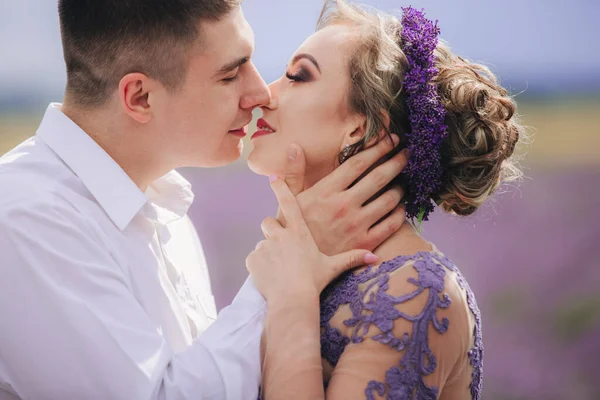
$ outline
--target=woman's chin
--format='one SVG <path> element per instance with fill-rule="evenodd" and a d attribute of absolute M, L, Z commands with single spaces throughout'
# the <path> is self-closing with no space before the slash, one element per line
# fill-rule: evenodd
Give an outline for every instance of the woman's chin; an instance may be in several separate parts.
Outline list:
<path fill-rule="evenodd" d="M 249 167 L 251 171 L 257 174 L 267 176 L 273 175 L 277 175 L 282 172 L 275 167 L 277 166 L 271 165 L 273 162 L 272 158 L 269 162 L 261 157 L 253 150 L 248 156 L 247 162 Z"/>
<path fill-rule="evenodd" d="M 250 170 L 256 174 L 260 175 L 264 175 L 266 176 L 270 174 L 266 173 L 264 169 L 258 164 L 250 161 L 250 159 L 248 159 L 248 165 Z"/>

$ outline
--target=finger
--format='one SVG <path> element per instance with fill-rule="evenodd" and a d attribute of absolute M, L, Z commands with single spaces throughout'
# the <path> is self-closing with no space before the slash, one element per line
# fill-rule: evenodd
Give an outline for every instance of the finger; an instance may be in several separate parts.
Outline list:
<path fill-rule="evenodd" d="M 372 264 L 378 262 L 378 257 L 371 253 L 369 250 L 353 250 L 334 256 L 330 257 L 331 262 L 329 270 L 327 271 L 328 275 L 328 280 L 327 284 L 345 271 L 364 265 Z"/>
<path fill-rule="evenodd" d="M 267 217 L 262 221 L 261 225 L 261 229 L 265 238 L 269 239 L 270 238 L 278 235 L 282 229 L 281 225 L 275 218 L 271 217 Z"/>
<path fill-rule="evenodd" d="M 399 230 L 406 221 L 406 208 L 402 205 L 396 208 L 390 215 L 376 225 L 369 229 L 366 238 L 367 248 L 375 248 L 392 235 Z"/>
<path fill-rule="evenodd" d="M 294 196 L 296 196 L 304 190 L 304 181 L 306 164 L 303 150 L 298 144 L 291 144 L 288 149 L 288 154 L 285 172 L 285 182 Z"/>
<path fill-rule="evenodd" d="M 276 218 L 278 222 L 279 222 L 281 226 L 285 228 L 286 226 L 286 221 L 284 216 L 282 213 L 280 208 L 278 208 Z"/>
<path fill-rule="evenodd" d="M 408 149 L 403 151 L 395 155 L 390 159 L 371 171 L 355 185 L 348 190 L 349 197 L 362 204 L 375 195 L 401 173 L 408 163 L 407 153 Z"/>
<path fill-rule="evenodd" d="M 365 206 L 361 212 L 361 218 L 364 218 L 365 224 L 366 226 L 371 227 L 396 208 L 399 204 L 404 195 L 404 190 L 399 186 L 394 186 L 382 194 L 370 203 Z"/>
<path fill-rule="evenodd" d="M 344 163 L 337 168 L 329 175 L 320 181 L 337 191 L 341 191 L 345 190 L 376 162 L 391 151 L 398 142 L 398 137 L 393 135 L 394 144 L 387 138 L 380 141 L 374 146 L 363 151 L 351 157 Z"/>
<path fill-rule="evenodd" d="M 279 204 L 279 208 L 286 222 L 286 227 L 298 230 L 308 229 L 305 222 L 295 197 L 290 190 L 285 181 L 274 176 L 270 177 L 271 183 L 271 187 L 274 192 Z"/>

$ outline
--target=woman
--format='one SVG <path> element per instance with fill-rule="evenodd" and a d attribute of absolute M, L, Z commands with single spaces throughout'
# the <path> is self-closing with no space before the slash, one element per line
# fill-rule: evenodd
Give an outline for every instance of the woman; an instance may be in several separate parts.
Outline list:
<path fill-rule="evenodd" d="M 313 185 L 342 162 L 352 161 L 352 155 L 392 135 L 401 139 L 392 156 L 406 147 L 410 150 L 409 166 L 397 180 L 406 189 L 402 202 L 408 217 L 419 225 L 436 206 L 456 215 L 471 215 L 502 182 L 519 178 L 519 172 L 510 159 L 522 128 L 515 119 L 516 105 L 488 69 L 453 55 L 446 45 L 437 41 L 438 28 L 420 12 L 406 7 L 401 21 L 390 15 L 365 10 L 341 0 L 329 0 L 324 7 L 317 30 L 296 52 L 284 76 L 271 85 L 272 102 L 265 108 L 253 140 L 254 149 L 249 156 L 249 166 L 260 175 L 281 175 L 285 161 L 281 155 L 292 141 L 298 143 L 306 153 L 306 185 Z M 480 399 L 483 350 L 480 315 L 474 296 L 459 270 L 433 245 L 420 236 L 414 225 L 407 224 L 373 251 L 382 263 L 347 272 L 325 289 L 321 296 L 320 313 L 322 368 L 297 373 L 304 383 L 302 391 L 316 397 L 324 397 L 320 375 L 330 399 Z M 311 242 L 281 233 L 285 228 L 271 218 L 262 225 L 267 238 L 251 256 L 252 262 L 285 262 L 285 248 L 306 246 L 306 262 L 311 262 Z M 277 368 L 266 359 L 264 377 L 264 398 L 290 398 L 293 386 L 277 375 Z M 400 203 L 400 196 L 391 192 L 372 201 L 387 201 L 391 211 Z M 298 250 L 293 257 L 304 257 Z"/>

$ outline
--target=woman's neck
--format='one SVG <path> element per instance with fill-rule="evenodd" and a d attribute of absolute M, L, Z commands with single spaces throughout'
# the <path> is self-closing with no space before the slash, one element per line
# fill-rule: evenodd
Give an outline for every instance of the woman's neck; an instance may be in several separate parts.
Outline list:
<path fill-rule="evenodd" d="M 419 235 L 413 227 L 407 221 L 402 225 L 400 229 L 387 239 L 375 249 L 373 253 L 378 256 L 381 262 L 388 261 L 402 255 L 411 255 L 420 252 L 428 252 L 434 250 L 431 244 Z"/>
<path fill-rule="evenodd" d="M 380 244 L 373 252 L 379 259 L 382 262 L 388 261 L 402 255 L 412 255 L 418 252 L 428 252 L 433 250 L 432 244 L 424 239 L 411 225 L 407 220 L 401 227 L 401 228 Z M 322 169 L 319 173 L 306 174 L 304 179 L 305 185 L 305 190 L 309 188 L 329 173 L 335 169 L 335 165 L 331 170 L 325 169 L 327 172 L 323 173 Z M 360 267 L 358 270 L 364 269 Z M 308 173 L 309 168 L 306 169 Z"/>

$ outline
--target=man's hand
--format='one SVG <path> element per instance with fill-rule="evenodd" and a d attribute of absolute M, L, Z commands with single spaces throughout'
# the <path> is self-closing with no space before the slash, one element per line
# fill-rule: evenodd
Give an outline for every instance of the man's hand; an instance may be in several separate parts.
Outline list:
<path fill-rule="evenodd" d="M 333 279 L 345 271 L 355 267 L 376 262 L 378 258 L 366 250 L 353 250 L 332 256 L 325 255 L 319 250 L 303 217 L 296 199 L 284 181 L 273 177 L 271 184 L 280 206 L 280 210 L 286 221 L 286 227 L 282 226 L 279 221 L 271 217 L 265 219 L 261 227 L 266 239 L 258 243 L 255 249 L 246 259 L 246 264 L 256 286 L 270 304 L 277 303 L 282 306 L 290 300 L 301 301 L 308 299 L 318 300 L 320 293 Z"/>
<path fill-rule="evenodd" d="M 366 201 L 375 195 L 398 175 L 408 163 L 407 152 L 403 151 L 371 171 L 351 188 L 348 187 L 366 172 L 375 163 L 392 150 L 393 146 L 390 140 L 386 138 L 376 145 L 353 156 L 335 170 L 312 187 L 304 191 L 305 159 L 302 149 L 298 145 L 292 144 L 288 152 L 285 180 L 293 194 L 297 196 L 297 201 L 307 225 L 320 251 L 327 255 L 334 255 L 357 248 L 373 250 L 400 228 L 405 221 L 405 208 L 399 204 L 404 192 L 398 187 L 391 188 L 369 204 L 364 205 Z M 283 226 L 287 222 L 279 210 L 277 219 Z M 373 226 L 378 221 L 391 212 L 386 219 Z"/>

